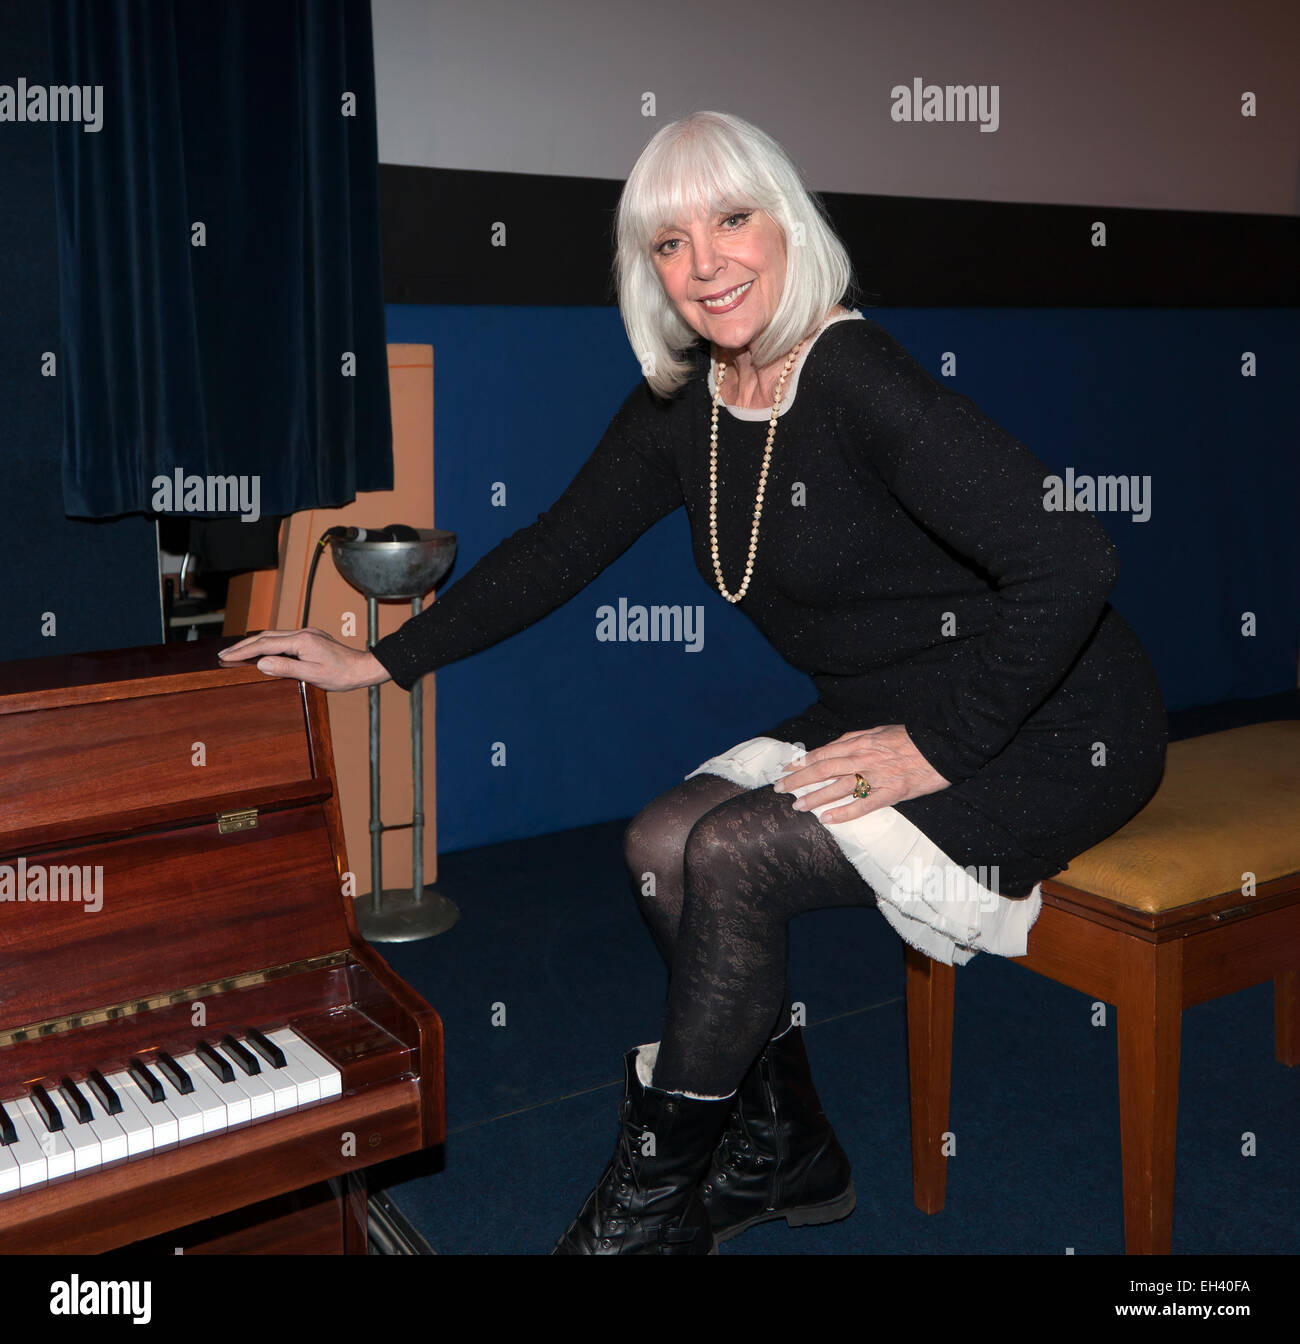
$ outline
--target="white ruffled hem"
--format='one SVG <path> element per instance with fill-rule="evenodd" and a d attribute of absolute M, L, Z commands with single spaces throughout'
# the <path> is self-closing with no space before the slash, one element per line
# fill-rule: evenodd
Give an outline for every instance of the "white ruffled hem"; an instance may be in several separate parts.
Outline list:
<path fill-rule="evenodd" d="M 904 940 L 933 959 L 948 964 L 965 965 L 979 950 L 1013 958 L 1027 954 L 1027 936 L 1041 911 L 1041 883 L 1025 898 L 1012 900 L 996 893 L 997 870 L 963 869 L 894 807 L 886 807 L 847 822 L 823 823 L 875 894 L 880 912 Z M 746 789 L 775 783 L 788 763 L 803 754 L 800 746 L 767 737 L 750 739 L 704 762 L 684 778 L 703 773 L 717 774 Z M 820 821 L 824 811 L 853 801 L 851 794 L 811 809 Z M 796 788 L 792 798 L 825 787 L 823 781 Z"/>

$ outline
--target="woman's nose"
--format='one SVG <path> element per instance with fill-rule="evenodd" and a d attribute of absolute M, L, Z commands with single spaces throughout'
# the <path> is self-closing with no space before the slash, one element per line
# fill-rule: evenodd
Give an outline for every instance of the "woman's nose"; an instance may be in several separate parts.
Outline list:
<path fill-rule="evenodd" d="M 698 279 L 702 281 L 710 280 L 716 275 L 721 260 L 712 242 L 707 239 L 698 240 L 693 246 L 693 255 L 696 274 Z"/>

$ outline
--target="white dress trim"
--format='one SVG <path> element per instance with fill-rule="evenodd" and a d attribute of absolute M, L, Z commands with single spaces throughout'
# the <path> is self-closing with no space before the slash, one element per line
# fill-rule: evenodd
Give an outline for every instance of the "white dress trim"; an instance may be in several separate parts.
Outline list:
<path fill-rule="evenodd" d="M 1011 958 L 1027 954 L 1027 936 L 1041 909 L 1041 883 L 1024 899 L 1008 899 L 977 880 L 981 870 L 962 868 L 892 805 L 844 822 L 823 823 L 876 896 L 879 911 L 904 940 L 937 961 L 964 966 L 979 950 Z M 698 766 L 685 779 L 701 773 L 716 774 L 746 789 L 775 783 L 787 764 L 803 754 L 802 746 L 764 736 L 745 741 Z M 851 793 L 811 809 L 820 822 L 822 812 L 852 802 Z M 795 788 L 791 798 L 825 786 L 823 781 Z"/>
<path fill-rule="evenodd" d="M 850 310 L 844 313 L 833 316 L 801 352 L 788 378 L 778 418 L 786 412 L 794 402 L 800 373 L 811 349 L 829 327 L 840 321 L 851 320 L 865 320 L 864 315 L 858 310 Z M 723 402 L 726 409 L 734 418 L 752 421 L 769 421 L 771 417 L 771 408 L 747 408 L 730 406 Z M 713 362 L 710 357 L 707 379 L 710 399 L 716 395 L 716 384 L 713 371 Z"/>

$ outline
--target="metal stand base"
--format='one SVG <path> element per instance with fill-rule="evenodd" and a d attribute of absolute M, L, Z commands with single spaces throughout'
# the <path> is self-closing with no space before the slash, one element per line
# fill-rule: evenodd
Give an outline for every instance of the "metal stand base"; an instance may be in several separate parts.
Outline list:
<path fill-rule="evenodd" d="M 394 943 L 414 941 L 441 933 L 451 928 L 459 919 L 461 913 L 455 903 L 435 890 L 426 888 L 418 901 L 410 889 L 385 889 L 382 893 L 382 909 L 373 910 L 373 897 L 369 894 L 356 900 L 354 908 L 358 925 L 363 937 L 370 943 Z"/>

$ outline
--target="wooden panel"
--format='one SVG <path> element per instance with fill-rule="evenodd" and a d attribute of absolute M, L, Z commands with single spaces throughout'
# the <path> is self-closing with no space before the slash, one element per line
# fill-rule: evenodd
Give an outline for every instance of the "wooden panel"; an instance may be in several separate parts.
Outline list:
<path fill-rule="evenodd" d="M 92 914 L 86 902 L 0 902 L 0 984 L 4 984 L 3 1025 L 13 1027 L 76 1011 L 110 1005 L 151 992 L 162 992 L 345 949 L 350 941 L 334 856 L 320 806 L 263 815 L 256 829 L 222 836 L 214 823 L 59 851 L 45 857 L 42 867 L 70 866 L 99 875 L 100 910 Z"/>
<path fill-rule="evenodd" d="M 187 1255 L 284 1255 L 339 1254 L 344 1252 L 343 1201 L 328 1182 L 321 1182 L 301 1190 L 200 1222 L 109 1252 L 110 1257 L 133 1255 L 174 1255 L 179 1251 Z"/>
<path fill-rule="evenodd" d="M 1115 1003 L 1120 990 L 1116 960 L 1124 940 L 1132 935 L 1109 928 L 1055 907 L 1044 900 L 1040 915 L 1029 935 L 1027 956 L 1009 959 L 1042 975 L 1106 1002 Z"/>
<path fill-rule="evenodd" d="M 1279 973 L 1300 965 L 1300 906 L 1293 904 L 1262 914 L 1245 916 L 1238 922 L 1226 922 L 1214 930 L 1196 934 L 1184 940 L 1184 971 L 1183 1006 L 1189 1006 L 1226 995 L 1273 978 Z"/>
<path fill-rule="evenodd" d="M 238 685 L 54 708 L 0 716 L 0 852 L 12 853 L 42 828 L 75 823 L 80 834 L 95 833 L 97 820 L 142 806 L 165 810 L 180 802 L 312 779 L 300 685 L 283 679 L 272 686 Z"/>

